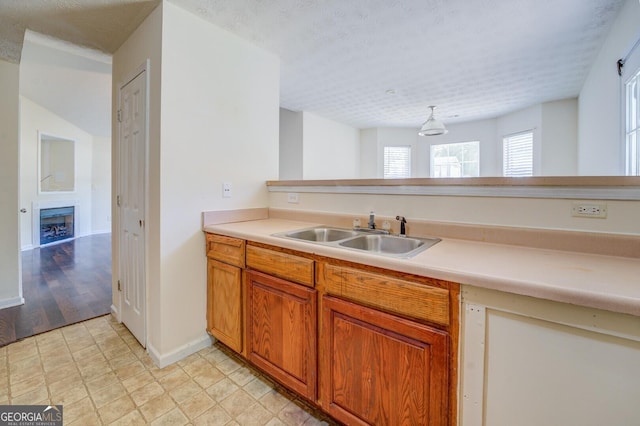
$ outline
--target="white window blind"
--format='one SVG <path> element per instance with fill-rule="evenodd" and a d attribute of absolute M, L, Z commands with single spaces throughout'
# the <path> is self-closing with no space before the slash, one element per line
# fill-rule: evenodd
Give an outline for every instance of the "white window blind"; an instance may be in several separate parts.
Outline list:
<path fill-rule="evenodd" d="M 411 146 L 384 146 L 384 179 L 403 178 L 411 178 Z"/>
<path fill-rule="evenodd" d="M 533 176 L 533 132 L 525 132 L 508 136 L 503 139 L 503 175 L 515 177 L 518 176 Z"/>
<path fill-rule="evenodd" d="M 639 147 L 640 139 L 640 108 L 639 104 L 640 96 L 640 68 L 626 83 L 626 175 L 636 176 L 640 175 L 640 151 Z"/>

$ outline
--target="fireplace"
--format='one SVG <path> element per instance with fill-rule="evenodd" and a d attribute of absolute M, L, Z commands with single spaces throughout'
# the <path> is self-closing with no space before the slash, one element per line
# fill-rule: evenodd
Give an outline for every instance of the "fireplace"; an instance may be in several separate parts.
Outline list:
<path fill-rule="evenodd" d="M 64 240 L 70 239 L 74 237 L 74 228 L 75 206 L 65 206 L 67 207 L 46 208 L 40 209 L 40 245 L 43 245 Z"/>

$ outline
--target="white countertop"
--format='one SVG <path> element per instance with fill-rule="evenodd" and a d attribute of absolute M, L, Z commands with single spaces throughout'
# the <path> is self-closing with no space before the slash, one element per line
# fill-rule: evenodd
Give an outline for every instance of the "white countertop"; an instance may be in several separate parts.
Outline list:
<path fill-rule="evenodd" d="M 438 243 L 410 259 L 400 259 L 320 244 L 277 237 L 271 234 L 316 226 L 323 224 L 276 219 L 267 219 L 205 226 L 203 231 L 216 233 L 296 250 L 419 275 L 490 289 L 617 312 L 640 316 L 640 259 L 618 257 L 515 246 L 444 238 Z"/>

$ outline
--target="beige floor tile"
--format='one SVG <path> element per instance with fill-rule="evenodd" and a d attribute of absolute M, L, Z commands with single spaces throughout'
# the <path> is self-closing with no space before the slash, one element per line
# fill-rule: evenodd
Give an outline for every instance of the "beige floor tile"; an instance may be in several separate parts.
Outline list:
<path fill-rule="evenodd" d="M 267 382 L 264 378 L 255 376 L 250 382 L 243 386 L 243 389 L 252 396 L 256 400 L 260 399 L 273 389 L 273 385 L 269 382 Z"/>
<path fill-rule="evenodd" d="M 72 382 L 67 386 L 62 386 L 58 387 L 59 384 L 64 382 L 57 382 L 56 386 L 50 387 L 50 397 L 54 404 L 60 404 L 64 405 L 71 404 L 84 398 L 88 395 L 87 390 L 82 383 Z"/>
<path fill-rule="evenodd" d="M 21 382 L 11 384 L 10 387 L 12 396 L 18 396 L 44 386 L 45 385 L 44 376 L 42 375 L 37 375 Z"/>
<path fill-rule="evenodd" d="M 230 358 L 227 358 L 227 359 L 223 361 L 216 364 L 216 367 L 222 372 L 227 375 L 231 374 L 242 366 L 239 363 L 234 360 Z"/>
<path fill-rule="evenodd" d="M 230 415 L 234 419 L 245 410 L 249 407 L 257 403 L 250 395 L 243 390 L 239 389 L 219 403 Z"/>
<path fill-rule="evenodd" d="M 87 390 L 92 394 L 99 389 L 118 384 L 120 383 L 120 381 L 113 371 L 108 373 L 103 375 L 86 382 Z"/>
<path fill-rule="evenodd" d="M 255 374 L 246 367 L 242 367 L 232 372 L 234 373 L 229 374 L 229 378 L 233 381 L 239 386 L 242 387 L 244 386 L 256 378 Z"/>
<path fill-rule="evenodd" d="M 123 380 L 141 373 L 146 371 L 146 367 L 139 361 L 137 361 L 130 364 L 125 365 L 114 369 L 113 370 L 120 380 Z"/>
<path fill-rule="evenodd" d="M 182 369 L 181 368 L 178 364 L 172 364 L 163 368 L 159 368 L 155 367 L 148 370 L 158 379 L 175 372 Z"/>
<path fill-rule="evenodd" d="M 226 411 L 219 405 L 216 405 L 206 411 L 195 419 L 193 421 L 194 426 L 214 426 L 227 425 L 232 419 Z"/>
<path fill-rule="evenodd" d="M 185 372 L 192 377 L 194 377 L 202 374 L 209 369 L 213 368 L 210 362 L 203 358 L 199 356 L 195 360 L 183 366 L 182 367 Z"/>
<path fill-rule="evenodd" d="M 36 349 L 35 353 L 27 357 L 21 357 L 17 359 L 9 359 L 9 368 L 10 374 L 20 373 L 26 371 L 39 367 L 41 367 L 41 362 L 39 354 Z"/>
<path fill-rule="evenodd" d="M 286 424 L 290 426 L 299 426 L 301 425 L 310 418 L 310 414 L 292 402 L 288 402 L 282 410 L 278 413 L 278 417 Z"/>
<path fill-rule="evenodd" d="M 63 409 L 64 422 L 66 423 L 75 421 L 75 420 L 86 416 L 96 411 L 95 407 L 92 401 L 88 396 L 82 399 L 71 404 L 65 405 Z"/>
<path fill-rule="evenodd" d="M 191 380 L 190 380 L 182 384 L 169 391 L 170 396 L 178 403 L 180 403 L 199 393 L 203 390 L 198 384 Z"/>
<path fill-rule="evenodd" d="M 64 404 L 65 425 L 178 425 L 182 424 L 240 426 L 267 424 L 271 426 L 299 424 L 307 426 L 326 425 L 274 390 L 272 382 L 216 347 L 206 348 L 174 364 L 162 369 L 157 368 L 147 353 L 125 327 L 107 316 L 43 334 L 0 348 L 0 404 Z"/>
<path fill-rule="evenodd" d="M 91 412 L 73 421 L 67 422 L 65 417 L 65 425 L 70 426 L 85 426 L 100 425 L 100 418 L 96 412 Z"/>
<path fill-rule="evenodd" d="M 148 424 L 142 415 L 138 410 L 133 410 L 126 415 L 109 424 L 111 425 L 116 426 L 140 426 Z"/>
<path fill-rule="evenodd" d="M 122 383 L 126 390 L 126 391 L 130 393 L 156 380 L 147 370 L 137 375 L 122 380 Z"/>
<path fill-rule="evenodd" d="M 271 412 L 275 414 L 279 413 L 285 406 L 290 401 L 285 396 L 273 389 L 267 393 L 259 399 L 260 403 Z"/>
<path fill-rule="evenodd" d="M 103 423 L 108 424 L 122 417 L 127 414 L 131 411 L 135 409 L 134 403 L 128 395 L 125 395 L 109 403 L 102 408 L 98 409 L 98 413 Z"/>
<path fill-rule="evenodd" d="M 203 388 L 207 388 L 218 382 L 226 377 L 222 372 L 215 367 L 211 366 L 210 367 L 198 375 L 192 378 L 197 383 Z"/>
<path fill-rule="evenodd" d="M 223 400 L 235 392 L 240 388 L 229 379 L 225 378 L 212 386 L 206 389 L 206 391 L 215 401 L 219 402 Z"/>
<path fill-rule="evenodd" d="M 45 379 L 48 384 L 52 384 L 62 380 L 69 379 L 75 376 L 80 382 L 82 379 L 75 363 L 71 364 L 66 364 L 45 373 Z"/>
<path fill-rule="evenodd" d="M 188 418 L 183 414 L 179 408 L 175 408 L 151 422 L 151 426 L 181 426 L 186 424 L 189 422 Z"/>
<path fill-rule="evenodd" d="M 181 403 L 179 404 L 183 412 L 192 420 L 199 416 L 206 411 L 215 405 L 216 403 L 206 392 L 202 391 Z"/>
<path fill-rule="evenodd" d="M 168 394 L 165 393 L 157 397 L 138 408 L 149 423 L 164 414 L 168 412 L 175 407 L 175 404 Z"/>
<path fill-rule="evenodd" d="M 16 397 L 11 397 L 10 400 L 12 405 L 30 405 L 39 403 L 41 401 L 50 398 L 46 387 L 42 387 L 38 388 L 24 394 L 20 395 Z"/>
<path fill-rule="evenodd" d="M 162 387 L 158 382 L 152 381 L 146 385 L 130 393 L 130 395 L 137 407 L 144 405 L 149 401 L 165 393 L 164 389 Z"/>
<path fill-rule="evenodd" d="M 93 390 L 90 395 L 96 407 L 100 408 L 104 406 L 110 402 L 115 400 L 127 393 L 121 383 L 118 382 L 109 386 Z"/>
<path fill-rule="evenodd" d="M 165 390 L 169 391 L 181 385 L 190 380 L 190 377 L 181 369 L 177 369 L 176 371 L 158 379 L 158 382 L 162 385 Z"/>
<path fill-rule="evenodd" d="M 73 363 L 74 360 L 70 353 L 65 351 L 61 352 L 41 355 L 43 368 L 45 372 L 49 372 L 62 367 L 63 366 L 67 366 Z"/>
<path fill-rule="evenodd" d="M 274 417 L 272 413 L 265 409 L 263 406 L 256 402 L 252 405 L 244 409 L 244 411 L 237 415 L 235 419 L 238 423 L 244 426 L 261 426 L 265 424 Z"/>

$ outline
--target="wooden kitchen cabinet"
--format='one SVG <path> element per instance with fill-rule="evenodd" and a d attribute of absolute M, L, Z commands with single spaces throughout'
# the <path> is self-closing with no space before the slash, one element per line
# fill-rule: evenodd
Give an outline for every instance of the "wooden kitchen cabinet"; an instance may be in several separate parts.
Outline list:
<path fill-rule="evenodd" d="M 449 425 L 449 336 L 444 332 L 426 325 L 331 296 L 322 296 L 321 373 L 320 400 L 324 410 L 338 420 L 350 425 Z"/>
<path fill-rule="evenodd" d="M 235 351 L 241 352 L 243 348 L 243 303 L 242 274 L 245 256 L 245 240 L 211 234 L 207 234 L 207 254 L 208 258 L 207 283 L 207 331 L 223 343 Z"/>
<path fill-rule="evenodd" d="M 316 290 L 256 271 L 249 270 L 246 274 L 247 286 L 247 348 L 248 360 L 286 386 L 312 401 L 316 399 L 317 365 L 317 294 Z"/>

